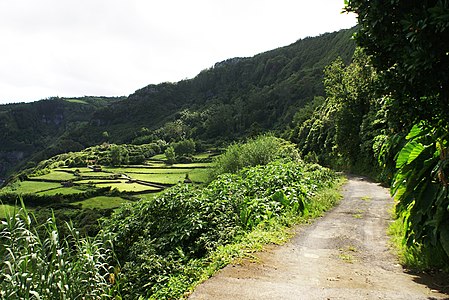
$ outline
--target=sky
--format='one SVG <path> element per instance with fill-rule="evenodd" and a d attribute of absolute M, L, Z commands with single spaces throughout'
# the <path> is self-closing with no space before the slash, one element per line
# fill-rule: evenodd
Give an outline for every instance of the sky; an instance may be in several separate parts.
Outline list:
<path fill-rule="evenodd" d="M 356 15 L 341 13 L 344 0 L 188 0 L 0 0 L 0 103 L 29 102 L 56 96 L 63 97 L 100 96 L 126 96 L 147 85 L 165 82 L 174 82 L 193 77 L 216 63 L 232 57 L 250 57 L 262 52 L 291 44 L 300 39 L 356 26 Z"/>

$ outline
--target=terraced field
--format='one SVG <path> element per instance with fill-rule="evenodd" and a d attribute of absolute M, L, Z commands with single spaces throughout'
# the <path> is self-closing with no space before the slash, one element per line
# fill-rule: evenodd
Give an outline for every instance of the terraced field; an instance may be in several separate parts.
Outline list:
<path fill-rule="evenodd" d="M 116 167 L 99 166 L 102 168 L 86 167 L 80 167 L 76 168 L 62 167 L 54 169 L 48 173 L 40 176 L 29 176 L 27 180 L 14 183 L 3 188 L 0 193 L 33 194 L 45 196 L 83 194 L 83 193 L 109 187 L 111 191 L 116 191 L 120 196 L 101 195 L 71 204 L 80 205 L 84 208 L 115 208 L 128 201 L 122 197 L 132 196 L 138 198 L 148 198 L 152 195 L 181 182 L 188 178 L 192 184 L 200 184 L 206 181 L 211 163 L 207 162 L 201 162 L 169 165 L 165 164 L 163 155 L 159 155 L 143 165 L 136 165 Z M 197 157 L 202 161 L 211 161 L 208 153 L 203 153 Z"/>

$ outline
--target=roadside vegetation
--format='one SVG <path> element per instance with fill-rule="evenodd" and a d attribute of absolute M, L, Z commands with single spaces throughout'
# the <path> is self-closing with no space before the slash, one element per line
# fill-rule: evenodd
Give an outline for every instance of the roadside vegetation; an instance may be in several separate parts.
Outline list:
<path fill-rule="evenodd" d="M 110 237 L 115 257 L 105 248 L 97 248 L 99 257 L 108 257 L 97 271 L 101 273 L 102 278 L 114 278 L 107 283 L 101 282 L 98 286 L 104 293 L 128 299 L 135 299 L 139 297 L 154 299 L 173 299 L 185 296 L 194 286 L 237 257 L 241 257 L 261 247 L 265 242 L 282 242 L 288 234 L 285 230 L 291 225 L 319 215 L 338 201 L 338 197 L 335 193 L 330 196 L 328 191 L 339 180 L 333 171 L 315 164 L 307 164 L 301 160 L 292 144 L 271 136 L 262 136 L 248 142 L 233 145 L 222 156 L 227 157 L 237 146 L 248 162 L 255 162 L 270 146 L 276 152 L 261 163 L 257 163 L 252 166 L 243 166 L 231 172 L 213 170 L 215 179 L 205 186 L 189 184 L 182 182 L 148 199 L 122 204 L 103 220 L 94 237 L 87 238 L 82 244 Z M 58 250 L 71 252 L 75 265 L 77 253 L 67 250 L 74 236 L 74 229 L 58 221 L 58 211 L 54 209 L 53 216 L 45 222 L 22 211 L 14 218 L 15 222 L 26 222 L 16 230 L 32 231 L 36 239 L 45 239 L 45 234 L 56 233 L 63 244 Z M 1 251 L 9 251 L 7 237 L 12 227 L 5 221 L 2 226 L 5 233 L 2 237 Z M 98 196 L 72 205 L 100 205 L 104 198 Z M 219 157 L 215 164 L 227 170 L 226 163 L 235 164 L 228 159 L 221 161 Z M 43 293 L 38 283 L 30 286 L 33 292 Z M 11 263 L 8 257 L 3 262 L 4 271 Z M 71 268 L 56 270 L 61 273 L 70 272 Z M 87 227 L 86 232 L 96 231 Z M 30 252 L 23 252 L 24 258 Z M 14 285 L 12 280 L 9 289 Z M 21 269 L 16 267 L 19 274 Z"/>

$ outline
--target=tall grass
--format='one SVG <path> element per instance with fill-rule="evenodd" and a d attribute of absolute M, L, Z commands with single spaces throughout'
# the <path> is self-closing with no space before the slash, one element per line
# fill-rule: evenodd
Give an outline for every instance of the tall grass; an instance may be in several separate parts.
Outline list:
<path fill-rule="evenodd" d="M 70 235 L 61 240 L 54 217 L 48 220 L 46 224 L 38 226 L 34 225 L 34 216 L 23 208 L 6 218 L 0 225 L 0 258 L 2 256 L 0 280 L 0 299 L 102 299 L 109 298 L 115 290 L 110 281 L 115 281 L 108 264 L 113 258 L 111 239 L 108 235 L 102 234 L 93 239 L 81 237 L 78 231 L 67 223 Z"/>
<path fill-rule="evenodd" d="M 443 269 L 444 271 L 449 272 L 445 254 L 442 250 L 436 247 L 427 247 L 420 243 L 415 243 L 408 246 L 404 239 L 405 233 L 404 219 L 400 216 L 391 223 L 388 229 L 388 233 L 390 236 L 390 242 L 399 259 L 400 263 L 406 268 L 415 271 L 422 271 L 434 269 Z"/>

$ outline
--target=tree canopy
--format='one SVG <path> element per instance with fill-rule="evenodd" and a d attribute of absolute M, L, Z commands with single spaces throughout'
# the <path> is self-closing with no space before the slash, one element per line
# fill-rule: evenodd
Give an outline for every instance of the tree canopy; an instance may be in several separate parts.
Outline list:
<path fill-rule="evenodd" d="M 447 111 L 449 104 L 449 2 L 445 0 L 434 0 L 430 1 L 414 0 L 400 1 L 402 0 L 380 1 L 346 0 L 346 11 L 355 12 L 358 16 L 359 29 L 355 36 L 358 45 L 364 48 L 367 54 L 372 56 L 373 63 L 380 74 L 385 91 L 389 92 L 394 97 L 395 101 L 391 103 L 392 108 L 403 123 L 408 124 L 424 119 L 434 125 L 449 126 L 449 115 Z"/>

